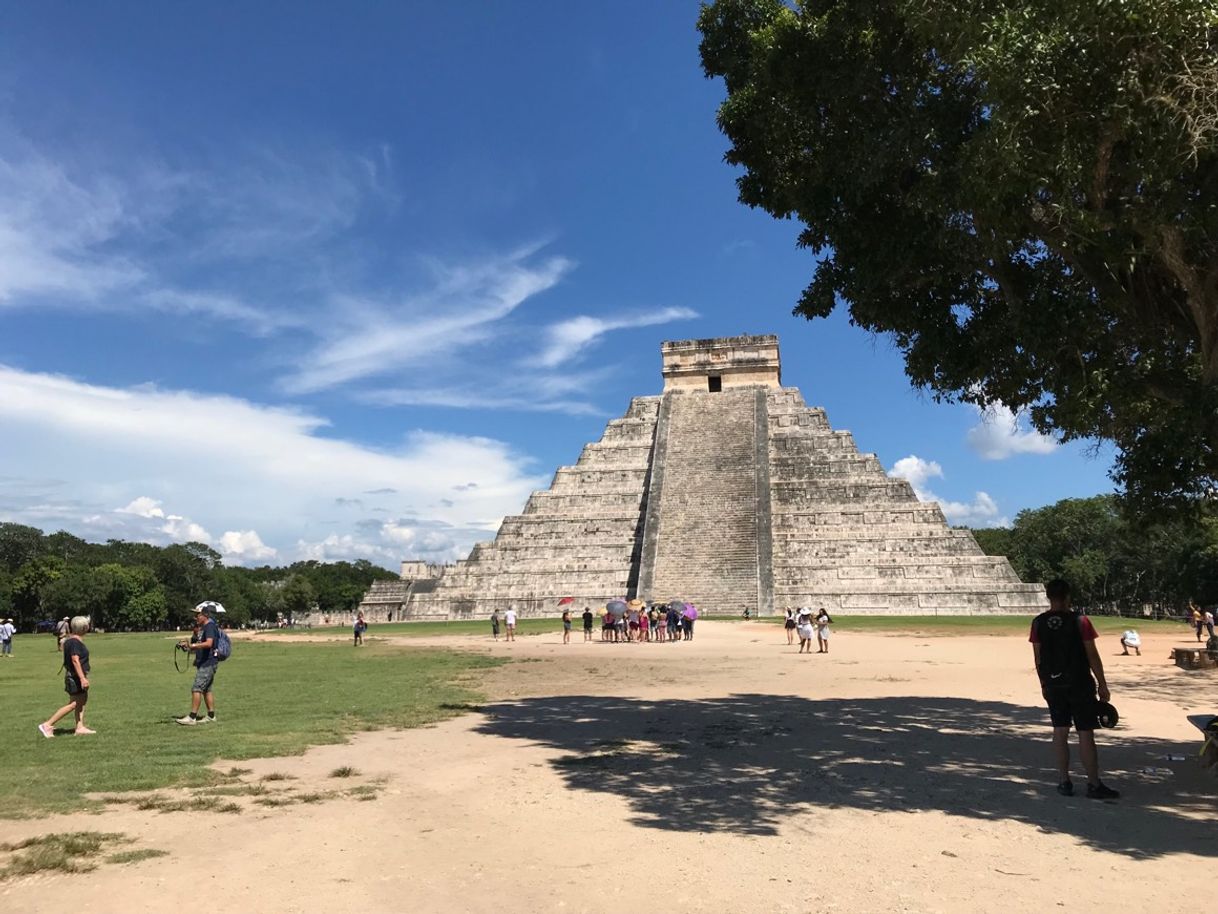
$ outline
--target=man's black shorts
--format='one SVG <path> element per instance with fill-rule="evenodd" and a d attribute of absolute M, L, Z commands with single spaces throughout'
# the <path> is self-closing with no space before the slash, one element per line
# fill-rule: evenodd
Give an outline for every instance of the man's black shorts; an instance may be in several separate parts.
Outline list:
<path fill-rule="evenodd" d="M 1098 701 L 1094 687 L 1081 687 L 1068 689 L 1044 690 L 1053 727 L 1069 727 L 1073 724 L 1077 731 L 1094 731 L 1098 726 Z"/>

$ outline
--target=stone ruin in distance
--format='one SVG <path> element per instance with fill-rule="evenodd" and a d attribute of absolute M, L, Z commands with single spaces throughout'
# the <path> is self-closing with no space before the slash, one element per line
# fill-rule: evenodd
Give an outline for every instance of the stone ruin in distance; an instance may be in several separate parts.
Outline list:
<path fill-rule="evenodd" d="M 403 580 L 375 583 L 359 607 L 372 620 L 481 618 L 513 606 L 524 616 L 560 614 L 559 599 L 574 597 L 573 612 L 622 596 L 661 601 L 681 598 L 706 612 L 770 614 L 806 604 L 848 614 L 927 614 L 1032 613 L 1047 607 L 1042 586 L 1022 583 L 1005 557 L 984 555 L 969 531 L 950 529 L 938 504 L 918 501 L 908 481 L 888 477 L 875 454 L 860 453 L 850 432 L 832 428 L 823 409 L 806 406 L 798 388 L 783 387 L 777 336 L 764 335 L 666 342 L 661 345 L 663 394 L 633 398 L 625 416 L 610 421 L 599 441 L 585 445 L 576 465 L 558 468 L 549 489 L 533 493 L 519 515 L 505 517 L 493 542 L 477 544 L 466 559 L 424 578 L 416 574 L 422 563 L 404 563 Z"/>

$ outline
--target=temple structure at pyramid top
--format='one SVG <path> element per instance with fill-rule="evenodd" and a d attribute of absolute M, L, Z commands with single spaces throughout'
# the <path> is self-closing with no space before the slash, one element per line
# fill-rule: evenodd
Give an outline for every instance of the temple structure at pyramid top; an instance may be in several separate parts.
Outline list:
<path fill-rule="evenodd" d="M 781 387 L 781 366 L 777 335 L 766 335 L 663 342 L 661 346 L 664 391 L 691 390 L 718 392 L 726 388 L 746 386 Z"/>
<path fill-rule="evenodd" d="M 494 541 L 476 545 L 467 558 L 430 576 L 375 583 L 360 607 L 370 619 L 477 618 L 512 607 L 524 615 L 559 615 L 559 600 L 571 596 L 577 610 L 623 596 L 659 601 L 686 600 L 709 612 L 767 614 L 802 605 L 825 606 L 832 613 L 879 614 L 1031 613 L 1045 608 L 1044 588 L 1020 581 L 1005 558 L 984 555 L 969 531 L 951 529 L 937 503 L 919 501 L 907 482 L 889 477 L 874 454 L 860 453 L 850 432 L 832 429 L 823 409 L 806 406 L 797 388 L 782 387 L 778 337 L 767 335 L 664 342 L 661 346 L 663 393 L 633 398 L 624 416 L 609 421 L 600 440 L 586 445 L 574 466 L 559 467 L 548 490 L 534 492 L 520 514 L 504 517 Z"/>

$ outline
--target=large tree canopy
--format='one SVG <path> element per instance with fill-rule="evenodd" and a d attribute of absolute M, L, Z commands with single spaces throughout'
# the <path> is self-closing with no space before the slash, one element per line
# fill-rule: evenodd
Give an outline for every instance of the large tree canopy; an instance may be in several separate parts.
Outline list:
<path fill-rule="evenodd" d="M 1190 599 L 1209 605 L 1218 602 L 1218 515 L 1212 508 L 1200 512 L 1199 523 L 1192 518 L 1166 518 L 1151 524 L 1127 515 L 1114 495 L 1068 499 L 1040 508 L 1021 511 L 1010 528 L 972 530 L 974 536 L 985 553 L 1006 556 L 1022 579 L 1043 581 L 1062 576 L 1072 585 L 1076 605 L 1095 611 L 1107 609 L 1135 613 L 1146 604 L 1182 613 Z"/>
<path fill-rule="evenodd" d="M 895 336 L 911 379 L 943 398 L 1029 409 L 1034 425 L 1061 438 L 1108 438 L 1120 448 L 1114 476 L 1131 495 L 1159 504 L 1212 494 L 1218 473 L 1218 4 L 1211 0 L 1132 0 L 1066 3 L 1057 0 L 781 0 L 718 0 L 703 8 L 700 22 L 703 69 L 727 84 L 718 124 L 733 144 L 725 159 L 745 170 L 738 180 L 740 201 L 804 224 L 798 241 L 821 256 L 795 312 L 822 318 L 844 301 L 855 325 Z"/>

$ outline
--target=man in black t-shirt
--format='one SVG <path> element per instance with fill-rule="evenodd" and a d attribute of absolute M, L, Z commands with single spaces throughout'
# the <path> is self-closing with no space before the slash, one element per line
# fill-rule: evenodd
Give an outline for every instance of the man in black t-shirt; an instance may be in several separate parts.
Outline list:
<path fill-rule="evenodd" d="M 584 642 L 593 641 L 593 629 L 594 617 L 592 612 L 589 607 L 585 607 L 582 617 L 584 638 Z"/>
<path fill-rule="evenodd" d="M 213 685 L 218 661 L 215 650 L 219 637 L 218 623 L 210 616 L 212 612 L 223 613 L 223 608 L 220 604 L 209 601 L 196 606 L 196 628 L 189 642 L 179 642 L 179 649 L 193 652 L 196 671 L 192 689 L 192 705 L 190 714 L 175 720 L 182 725 L 215 722 L 215 708 Z M 207 717 L 199 717 L 200 704 L 206 700 Z"/>
<path fill-rule="evenodd" d="M 1035 617 L 1028 640 L 1033 644 L 1035 666 L 1048 707 L 1053 728 L 1053 742 L 1059 777 L 1058 792 L 1064 796 L 1073 796 L 1073 785 L 1070 779 L 1069 733 L 1072 722 L 1078 733 L 1081 759 L 1088 775 L 1087 798 L 1116 799 L 1120 793 L 1103 784 L 1099 777 L 1098 754 L 1094 738 L 1099 702 L 1108 702 L 1110 698 L 1102 664 L 1095 645 L 1097 633 L 1086 615 L 1077 615 L 1070 609 L 1070 587 L 1065 581 L 1057 579 L 1045 586 L 1051 609 Z"/>

